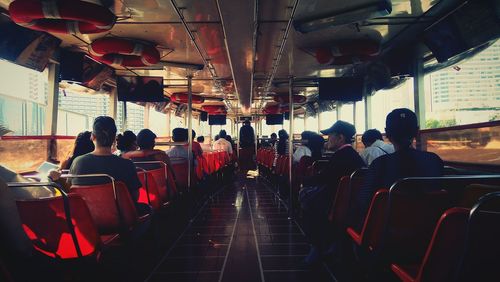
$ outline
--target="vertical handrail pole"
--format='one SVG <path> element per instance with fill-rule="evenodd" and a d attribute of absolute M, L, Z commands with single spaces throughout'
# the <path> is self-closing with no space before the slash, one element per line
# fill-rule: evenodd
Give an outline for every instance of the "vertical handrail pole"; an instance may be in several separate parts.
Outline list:
<path fill-rule="evenodd" d="M 193 143 L 192 136 L 192 80 L 193 76 L 190 72 L 187 76 L 188 84 L 188 110 L 187 114 L 188 114 L 187 118 L 188 128 L 188 181 L 187 179 L 188 187 L 188 192 L 192 191 L 191 190 L 191 177 L 193 161 L 193 156 L 192 147 Z"/>
<path fill-rule="evenodd" d="M 293 192 L 292 179 L 292 169 L 293 159 L 292 161 L 293 153 L 293 142 L 294 122 L 294 118 L 293 95 L 293 76 L 289 76 L 289 118 L 290 116 L 289 129 L 290 135 L 288 142 L 289 148 L 288 152 L 289 162 L 288 175 L 289 191 L 288 218 L 292 218 L 293 214 L 293 195 L 292 190 Z"/>

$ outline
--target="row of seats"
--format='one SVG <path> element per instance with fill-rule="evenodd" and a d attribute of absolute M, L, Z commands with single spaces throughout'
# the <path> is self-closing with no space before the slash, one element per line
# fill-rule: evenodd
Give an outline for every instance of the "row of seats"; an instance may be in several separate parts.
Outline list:
<path fill-rule="evenodd" d="M 48 257 L 60 260 L 70 260 L 88 258 L 98 261 L 103 250 L 110 246 L 120 245 L 140 235 L 142 229 L 148 226 L 153 215 L 149 214 L 139 216 L 134 203 L 124 183 L 116 181 L 108 175 L 83 175 L 79 176 L 63 175 L 67 178 L 98 177 L 108 179 L 108 183 L 96 185 L 72 185 L 67 193 L 55 183 L 10 183 L 9 187 L 13 189 L 20 189 L 30 186 L 46 186 L 59 191 L 56 196 L 50 198 L 18 200 L 17 204 L 24 230 L 38 252 Z M 169 170 L 167 165 L 158 161 L 151 162 L 136 162 L 137 172 L 142 185 L 139 191 L 139 202 L 148 204 L 157 212 L 163 208 L 170 206 L 187 184 L 187 163 L 173 163 L 173 172 Z M 197 158 L 198 164 L 194 178 L 198 181 L 202 182 L 211 177 L 223 173 L 224 169 L 230 166 L 230 158 L 226 152 L 208 152 Z M 147 170 L 143 168 L 146 164 L 156 168 Z M 175 172 L 176 181 L 172 181 Z"/>
<path fill-rule="evenodd" d="M 339 185 L 329 213 L 329 219 L 334 230 L 341 233 L 346 232 L 348 237 L 356 247 L 358 257 L 365 268 L 374 273 L 381 272 L 389 268 L 403 281 L 454 281 L 458 278 L 462 281 L 489 281 L 486 277 L 499 277 L 497 268 L 492 266 L 500 264 L 500 236 L 500 187 L 479 185 L 469 185 L 473 183 L 499 183 L 500 176 L 421 178 L 409 178 L 398 181 L 391 187 L 378 190 L 372 200 L 364 223 L 360 231 L 349 225 L 349 212 L 355 209 L 357 192 L 363 182 L 366 169 L 362 169 L 342 178 Z M 459 200 L 453 197 L 459 187 L 465 187 Z M 474 202 L 473 208 L 462 204 Z"/>

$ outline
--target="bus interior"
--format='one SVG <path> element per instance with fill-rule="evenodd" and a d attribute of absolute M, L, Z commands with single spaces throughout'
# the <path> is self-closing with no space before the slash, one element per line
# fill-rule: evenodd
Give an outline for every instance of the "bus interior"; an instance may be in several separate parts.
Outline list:
<path fill-rule="evenodd" d="M 0 0 L 0 223 L 2 231 L 0 250 L 0 281 L 493 281 L 500 281 L 500 40 L 500 0 L 51 0 Z M 380 146 L 374 159 L 364 159 L 377 141 Z M 77 147 L 85 143 L 91 148 L 77 155 Z M 378 136 L 369 142 L 369 133 Z"/>

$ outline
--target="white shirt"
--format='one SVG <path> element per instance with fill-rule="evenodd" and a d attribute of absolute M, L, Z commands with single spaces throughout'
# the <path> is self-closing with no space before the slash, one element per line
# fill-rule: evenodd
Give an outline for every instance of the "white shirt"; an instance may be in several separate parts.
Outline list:
<path fill-rule="evenodd" d="M 230 142 L 223 138 L 221 138 L 219 139 L 213 143 L 213 149 L 216 150 L 223 150 L 231 154 L 233 153 L 232 147 Z"/>
<path fill-rule="evenodd" d="M 200 143 L 200 145 L 202 149 L 203 152 L 208 152 L 212 151 L 212 149 L 210 145 L 211 144 L 208 144 Z"/>
<path fill-rule="evenodd" d="M 381 140 L 376 140 L 373 144 L 363 150 L 360 154 L 361 157 L 368 166 L 370 165 L 372 161 L 379 157 L 383 155 L 388 154 L 394 153 L 394 148 L 392 144 L 387 144 L 385 143 Z"/>
<path fill-rule="evenodd" d="M 311 151 L 307 146 L 299 146 L 295 151 L 293 155 L 293 162 L 295 163 L 299 163 L 301 158 L 304 156 L 312 156 L 312 152 Z"/>

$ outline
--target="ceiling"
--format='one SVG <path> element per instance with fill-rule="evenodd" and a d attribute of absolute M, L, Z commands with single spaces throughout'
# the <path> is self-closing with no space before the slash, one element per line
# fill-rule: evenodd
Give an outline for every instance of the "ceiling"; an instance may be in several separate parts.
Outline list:
<path fill-rule="evenodd" d="M 166 94 L 186 90 L 186 75 L 193 73 L 193 90 L 207 97 L 220 98 L 207 100 L 207 104 L 225 104 L 231 114 L 257 112 L 275 91 L 288 91 L 286 82 L 291 75 L 299 79 L 310 79 L 346 75 L 355 68 L 354 64 L 342 65 L 322 65 L 317 62 L 314 53 L 316 48 L 330 46 L 336 42 L 369 39 L 381 44 L 382 54 L 395 46 L 415 37 L 417 33 L 430 24 L 446 7 L 429 11 L 439 0 L 392 0 L 392 11 L 390 15 L 306 33 L 300 33 L 294 29 L 293 20 L 335 14 L 350 8 L 370 3 L 375 0 L 206 0 L 87 0 L 107 7 L 118 17 L 118 21 L 109 32 L 89 35 L 70 35 L 52 34 L 63 40 L 63 47 L 88 52 L 88 46 L 93 40 L 106 36 L 113 36 L 139 39 L 155 43 L 161 54 L 161 63 L 148 69 L 118 68 L 115 72 L 120 75 L 142 75 L 163 76 Z M 171 62 L 206 65 L 202 71 L 191 71 L 173 66 Z M 298 92 L 313 93 L 316 88 L 299 86 L 294 90 Z M 11 0 L 0 0 L 0 7 L 7 10 Z M 460 1 L 447 1 L 446 5 L 454 5 Z"/>

